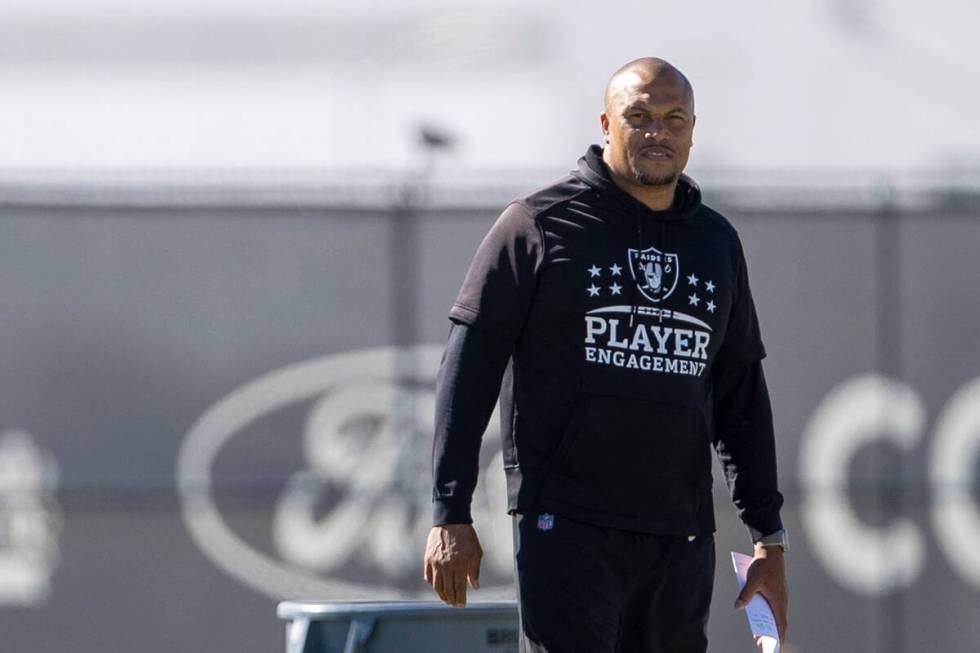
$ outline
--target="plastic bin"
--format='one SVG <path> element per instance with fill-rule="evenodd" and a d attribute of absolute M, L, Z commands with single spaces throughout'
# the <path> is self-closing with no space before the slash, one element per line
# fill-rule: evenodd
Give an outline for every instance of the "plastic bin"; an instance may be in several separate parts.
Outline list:
<path fill-rule="evenodd" d="M 515 601 L 472 603 L 461 609 L 450 607 L 438 602 L 321 602 L 287 601 L 279 604 L 277 611 L 279 618 L 286 620 L 286 653 L 518 653 L 518 608 Z"/>

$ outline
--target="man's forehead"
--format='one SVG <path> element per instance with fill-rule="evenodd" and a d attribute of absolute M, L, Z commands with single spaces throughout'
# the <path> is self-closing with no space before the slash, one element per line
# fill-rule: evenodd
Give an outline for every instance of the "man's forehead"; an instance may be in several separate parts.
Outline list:
<path fill-rule="evenodd" d="M 627 105 L 638 103 L 656 105 L 678 105 L 686 107 L 693 104 L 693 95 L 686 79 L 676 71 L 662 70 L 657 73 L 633 71 L 623 71 L 610 85 L 610 97 L 606 100 L 614 100 L 616 104 Z"/>
<path fill-rule="evenodd" d="M 686 106 L 690 100 L 684 91 L 679 92 L 674 89 L 657 88 L 659 89 L 639 89 L 623 94 L 620 98 L 625 105 L 639 104 L 666 105 L 677 105 Z"/>

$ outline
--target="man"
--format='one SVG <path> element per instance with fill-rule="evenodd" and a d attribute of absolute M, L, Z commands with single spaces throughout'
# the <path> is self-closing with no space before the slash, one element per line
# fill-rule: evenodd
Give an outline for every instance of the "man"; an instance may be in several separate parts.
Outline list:
<path fill-rule="evenodd" d="M 453 323 L 438 380 L 434 452 L 434 523 L 426 547 L 424 576 L 445 603 L 465 606 L 467 581 L 477 589 L 481 549 L 469 513 L 481 438 L 499 392 L 510 511 L 513 515 L 522 651 L 694 653 L 707 650 L 706 627 L 715 564 L 710 447 L 714 445 L 740 518 L 749 528 L 756 549 L 747 584 L 735 601 L 738 609 L 759 591 L 773 606 L 781 635 L 785 634 L 787 605 L 783 557 L 786 541 L 780 517 L 771 411 L 761 364 L 764 355 L 741 244 L 730 222 L 701 203 L 700 189 L 682 173 L 688 159 L 695 121 L 693 91 L 686 77 L 665 61 L 647 57 L 625 65 L 610 79 L 600 120 L 605 146 L 592 146 L 569 177 L 507 206 L 480 246 L 449 316 Z"/>

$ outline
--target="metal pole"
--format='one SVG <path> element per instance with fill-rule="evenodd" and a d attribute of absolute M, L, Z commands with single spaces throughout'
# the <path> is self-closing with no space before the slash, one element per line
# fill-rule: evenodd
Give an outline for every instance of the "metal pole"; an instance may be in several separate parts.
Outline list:
<path fill-rule="evenodd" d="M 877 283 L 876 324 L 877 349 L 876 364 L 879 372 L 891 378 L 901 379 L 903 374 L 901 306 L 902 263 L 901 256 L 901 230 L 900 215 L 893 202 L 893 190 L 889 184 L 882 183 L 880 201 L 875 216 L 875 254 Z M 910 478 L 906 464 L 891 465 L 880 448 L 875 451 L 875 483 L 873 509 L 877 517 L 886 518 L 905 505 L 905 486 Z M 904 590 L 896 589 L 883 595 L 879 602 L 875 623 L 876 649 L 882 653 L 904 653 L 904 630 L 905 619 Z M 883 549 L 877 554 L 885 559 L 892 553 Z"/>

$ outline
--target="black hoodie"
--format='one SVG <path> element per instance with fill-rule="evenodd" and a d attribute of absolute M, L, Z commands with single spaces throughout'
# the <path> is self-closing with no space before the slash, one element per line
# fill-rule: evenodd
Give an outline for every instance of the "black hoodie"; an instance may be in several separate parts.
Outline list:
<path fill-rule="evenodd" d="M 714 532 L 710 448 L 714 443 L 741 518 L 753 530 L 766 534 L 781 529 L 771 413 L 760 362 L 764 355 L 741 244 L 731 223 L 702 203 L 700 189 L 687 175 L 680 178 L 672 208 L 654 212 L 612 183 L 600 149 L 593 145 L 568 177 L 507 206 L 480 246 L 449 316 L 455 325 L 437 383 L 436 433 L 433 452 L 435 523 L 468 522 L 480 443 L 508 359 L 512 362 L 500 393 L 503 448 L 510 512 L 549 512 L 608 527 L 663 534 L 694 535 Z"/>

